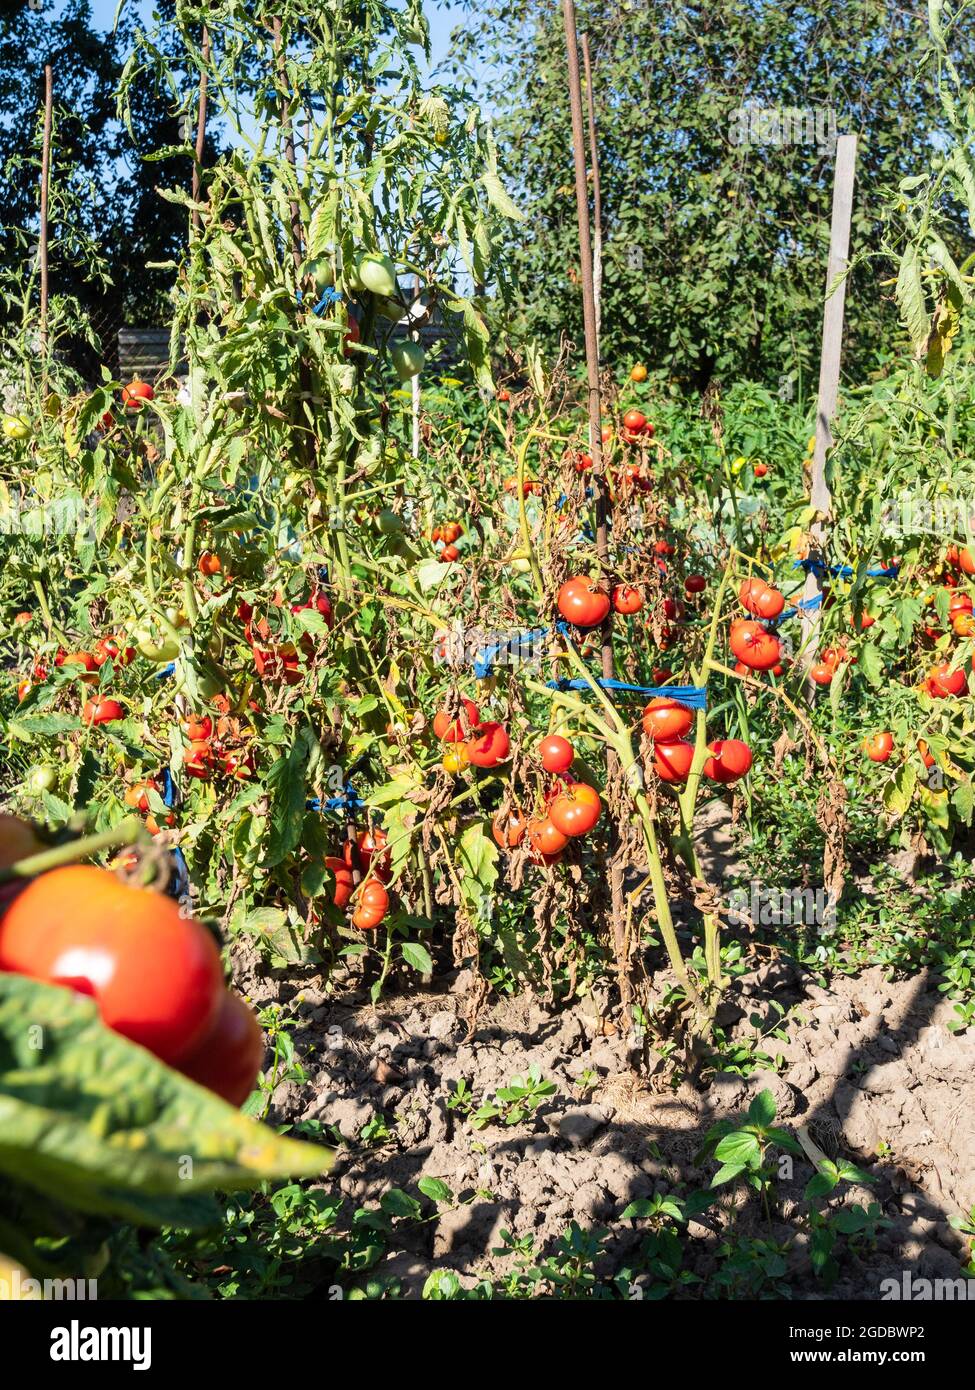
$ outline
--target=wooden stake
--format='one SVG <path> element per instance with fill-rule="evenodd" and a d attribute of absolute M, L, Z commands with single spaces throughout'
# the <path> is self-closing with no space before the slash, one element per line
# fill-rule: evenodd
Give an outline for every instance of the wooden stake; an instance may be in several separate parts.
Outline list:
<path fill-rule="evenodd" d="M 277 69 L 281 100 L 280 120 L 284 139 L 284 153 L 287 161 L 294 171 L 297 166 L 292 121 L 289 108 L 286 61 L 281 20 L 276 17 L 272 20 Z M 300 208 L 297 200 L 291 199 L 290 207 L 292 251 L 296 269 L 300 269 L 303 260 L 302 245 L 302 232 Z"/>
<path fill-rule="evenodd" d="M 40 343 L 43 361 L 43 370 L 46 375 L 46 361 L 48 345 L 49 281 L 49 262 L 48 239 L 50 171 L 53 116 L 53 72 L 51 64 L 47 64 L 44 69 L 45 95 L 40 196 L 39 258 L 40 280 Z"/>
<path fill-rule="evenodd" d="M 595 505 L 597 553 L 606 576 L 612 569 L 609 547 L 609 498 L 601 440 L 601 411 L 598 330 L 593 270 L 593 252 L 590 223 L 584 125 L 574 0 L 563 0 L 569 75 L 569 85 L 587 372 L 590 451 L 593 463 L 591 474 Z M 610 874 L 611 918 L 610 924 L 624 1018 L 631 1020 L 631 1006 L 636 992 L 628 955 L 627 916 L 623 900 L 623 873 L 620 864 L 612 863 Z M 613 605 L 601 627 L 601 663 L 603 680 L 615 677 L 613 645 Z M 615 751 L 607 750 L 607 779 L 611 784 L 618 773 L 619 763 Z M 619 847 L 619 830 L 615 824 L 611 826 L 610 857 L 614 860 Z M 596 156 L 594 120 L 590 127 L 594 165 Z"/>
<path fill-rule="evenodd" d="M 836 414 L 843 336 L 846 282 L 844 277 L 848 262 L 856 156 L 857 136 L 841 135 L 837 141 L 825 310 L 824 314 L 815 440 L 809 503 L 816 513 L 810 529 L 811 543 L 808 559 L 823 562 L 824 525 L 830 516 L 831 497 L 825 476 L 826 455 L 832 444 L 831 423 Z M 822 603 L 813 608 L 803 607 L 801 611 L 803 662 L 807 669 L 814 660 Z M 803 601 L 814 600 L 822 594 L 824 577 L 820 569 L 808 571 L 803 591 Z"/>
<path fill-rule="evenodd" d="M 192 183 L 192 198 L 195 204 L 200 201 L 202 182 L 202 166 L 205 149 L 205 145 L 208 99 L 208 73 L 205 66 L 201 73 L 200 83 L 194 165 Z M 202 58 L 205 65 L 209 60 L 211 51 L 209 29 L 204 25 L 202 36 Z M 198 233 L 201 227 L 201 213 L 195 208 L 192 214 L 193 231 Z"/>
<path fill-rule="evenodd" d="M 592 477 L 595 497 L 597 551 L 602 564 L 608 571 L 610 567 L 608 536 L 608 489 L 606 483 L 601 441 L 601 412 L 598 335 L 596 322 L 592 251 L 581 87 L 574 5 L 573 0 L 563 0 L 569 74 L 569 86 L 579 241 L 588 390 L 588 410 L 590 433 L 590 451 L 593 461 Z M 604 678 L 612 678 L 614 674 L 612 642 L 612 608 L 602 628 L 602 665 Z"/>
<path fill-rule="evenodd" d="M 603 271 L 601 198 L 597 132 L 596 128 L 594 94 L 589 37 L 584 31 L 581 40 L 585 79 L 588 122 L 589 158 L 593 183 L 593 285 L 597 343 L 597 354 L 601 337 L 601 302 Z"/>

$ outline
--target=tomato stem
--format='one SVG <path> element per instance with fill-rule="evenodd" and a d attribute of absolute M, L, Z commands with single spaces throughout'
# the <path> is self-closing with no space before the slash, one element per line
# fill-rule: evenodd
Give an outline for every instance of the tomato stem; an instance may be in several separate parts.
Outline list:
<path fill-rule="evenodd" d="M 91 857 L 104 850 L 136 843 L 143 834 L 143 824 L 135 817 L 129 817 L 112 829 L 74 840 L 27 857 L 0 871 L 0 883 L 35 877 L 41 874 Z"/>

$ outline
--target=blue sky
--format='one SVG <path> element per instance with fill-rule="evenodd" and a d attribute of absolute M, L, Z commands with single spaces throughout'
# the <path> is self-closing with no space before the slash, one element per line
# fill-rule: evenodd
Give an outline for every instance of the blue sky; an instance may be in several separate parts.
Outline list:
<path fill-rule="evenodd" d="M 457 7 L 436 5 L 427 1 L 425 8 L 431 30 L 431 52 L 432 66 L 436 67 L 446 54 L 451 30 L 463 21 L 463 13 Z M 110 29 L 113 23 L 118 0 L 90 0 L 96 26 L 101 29 Z M 151 0 L 125 0 L 125 11 L 131 15 L 134 11 L 147 20 L 151 15 L 153 7 Z"/>

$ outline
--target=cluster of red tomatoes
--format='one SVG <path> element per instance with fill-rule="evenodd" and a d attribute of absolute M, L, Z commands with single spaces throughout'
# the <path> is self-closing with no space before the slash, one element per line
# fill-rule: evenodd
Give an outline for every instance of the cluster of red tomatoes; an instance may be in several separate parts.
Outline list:
<path fill-rule="evenodd" d="M 442 765 L 448 773 L 457 774 L 469 766 L 492 769 L 507 760 L 510 752 L 510 740 L 506 728 L 497 721 L 481 721 L 479 707 L 472 701 L 464 697 L 462 701 L 462 713 L 454 719 L 445 711 L 438 712 L 433 719 L 433 733 L 440 742 L 448 745 L 442 756 Z"/>
<path fill-rule="evenodd" d="M 757 576 L 744 580 L 737 595 L 743 608 L 754 617 L 746 619 L 737 618 L 732 621 L 730 629 L 730 648 L 736 659 L 736 673 L 743 674 L 749 671 L 770 671 L 777 676 L 783 673 L 785 665 L 780 640 L 763 623 L 777 619 L 783 611 L 785 602 L 781 593 Z"/>
<path fill-rule="evenodd" d="M 264 1059 L 264 1038 L 253 1012 L 239 996 L 226 989 L 218 946 L 207 927 L 183 914 L 177 902 L 160 894 L 125 884 L 111 872 L 94 866 L 78 865 L 51 870 L 29 881 L 7 904 L 0 920 L 0 970 L 26 975 L 48 984 L 66 986 L 93 999 L 106 1026 L 155 1054 L 159 1059 L 238 1106 L 252 1090 Z M 43 848 L 30 826 L 11 817 L 0 817 L 0 860 L 5 867 Z"/>
<path fill-rule="evenodd" d="M 188 775 L 201 780 L 209 780 L 215 771 L 235 780 L 246 781 L 253 775 L 255 765 L 253 755 L 244 737 L 240 720 L 230 715 L 230 704 L 226 696 L 218 695 L 213 700 L 217 715 L 216 721 L 209 715 L 188 715 L 182 722 L 182 731 L 186 740 L 183 766 Z"/>
<path fill-rule="evenodd" d="M 386 832 L 380 828 L 364 830 L 345 842 L 342 856 L 328 856 L 324 862 L 334 879 L 333 905 L 343 911 L 353 902 L 352 924 L 361 930 L 377 929 L 389 911 L 390 899 L 386 886 L 391 876 L 391 859 Z M 358 872 L 363 876 L 357 888 L 355 880 Z"/>
<path fill-rule="evenodd" d="M 660 696 L 652 699 L 644 709 L 642 720 L 643 731 L 654 746 L 654 771 L 663 782 L 681 784 L 685 782 L 690 772 L 694 756 L 694 744 L 685 739 L 693 724 L 693 713 L 688 707 L 669 697 Z M 737 739 L 716 740 L 708 745 L 710 755 L 704 764 L 703 774 L 717 783 L 731 783 L 748 773 L 752 764 L 752 754 L 747 744 Z"/>
<path fill-rule="evenodd" d="M 460 558 L 460 551 L 456 544 L 464 533 L 463 528 L 460 523 L 453 521 L 433 527 L 430 538 L 435 548 L 439 547 L 438 552 L 438 559 L 444 563 L 454 563 Z"/>
<path fill-rule="evenodd" d="M 55 666 L 62 668 L 80 667 L 80 680 L 87 685 L 99 685 L 101 667 L 111 660 L 116 667 L 127 666 L 135 659 L 135 648 L 124 644 L 124 639 L 108 636 L 100 640 L 91 651 L 66 652 L 59 648 L 54 659 Z M 95 725 L 109 723 L 124 718 L 123 706 L 115 699 L 100 696 L 85 700 L 80 715 L 86 725 Z M 44 660 L 36 660 L 29 676 L 22 679 L 17 686 L 18 701 L 24 701 L 32 690 L 48 678 L 49 670 Z M 29 620 L 30 615 L 18 615 Z"/>
<path fill-rule="evenodd" d="M 544 793 L 544 807 L 529 817 L 519 806 L 496 815 L 492 823 L 492 834 L 499 847 L 509 850 L 517 847 L 527 838 L 532 863 L 548 866 L 558 862 L 570 840 L 580 839 L 593 829 L 600 818 L 602 806 L 598 792 L 586 783 L 567 777 L 575 759 L 575 751 L 570 741 L 560 735 L 551 734 L 540 741 L 537 754 L 542 769 L 554 777 Z"/>
<path fill-rule="evenodd" d="M 301 661 L 302 655 L 309 657 L 314 653 L 314 641 L 309 633 L 304 633 L 299 646 L 290 641 L 272 642 L 272 630 L 265 617 L 255 618 L 253 605 L 242 600 L 237 609 L 237 617 L 243 622 L 245 639 L 251 648 L 256 672 L 263 681 L 281 681 L 290 686 L 300 684 L 304 677 Z M 332 627 L 334 616 L 331 601 L 324 592 L 316 592 L 303 602 L 290 605 L 293 614 L 312 609 L 318 612 L 328 627 Z M 274 598 L 275 606 L 281 607 L 284 599 L 279 595 Z"/>

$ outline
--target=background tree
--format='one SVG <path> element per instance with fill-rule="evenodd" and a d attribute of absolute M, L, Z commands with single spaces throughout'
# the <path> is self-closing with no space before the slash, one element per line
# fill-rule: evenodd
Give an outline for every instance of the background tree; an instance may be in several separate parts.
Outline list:
<path fill-rule="evenodd" d="M 698 4 L 613 0 L 579 7 L 579 28 L 590 33 L 600 151 L 604 235 L 603 350 L 609 363 L 645 359 L 701 390 L 714 377 L 746 376 L 789 392 L 808 388 L 817 367 L 832 182 L 831 130 L 860 135 L 852 243 L 853 252 L 879 250 L 883 202 L 928 144 L 938 114 L 930 83 L 916 74 L 927 34 L 922 17 L 892 0 L 850 0 L 825 7 L 779 1 L 745 6 L 721 0 Z M 516 327 L 554 342 L 564 326 L 581 342 L 581 316 L 563 29 L 560 6 L 529 0 L 475 0 L 466 29 L 455 36 L 457 63 L 479 69 L 494 112 L 506 170 L 527 214 L 511 262 L 521 308 Z M 852 373 L 874 361 L 877 345 L 896 330 L 897 310 L 880 282 L 890 274 L 889 262 L 870 258 L 856 269 L 847 300 L 848 340 L 845 368 Z M 972 49 L 962 29 L 953 36 L 970 66 Z"/>

